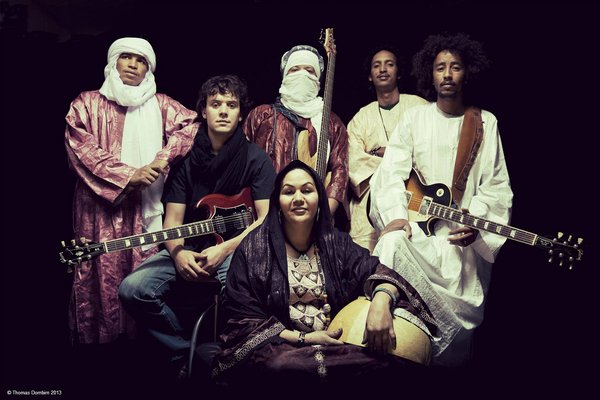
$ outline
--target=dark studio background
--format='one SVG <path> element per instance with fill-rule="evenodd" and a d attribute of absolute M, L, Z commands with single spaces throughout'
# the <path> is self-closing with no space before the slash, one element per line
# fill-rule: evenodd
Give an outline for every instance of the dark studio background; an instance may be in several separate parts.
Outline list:
<path fill-rule="evenodd" d="M 255 105 L 273 101 L 280 83 L 279 62 L 282 53 L 298 43 L 321 48 L 317 40 L 321 27 L 334 27 L 338 54 L 332 108 L 346 124 L 361 106 L 373 100 L 361 67 L 366 51 L 379 42 L 395 42 L 409 59 L 429 33 L 462 31 L 481 41 L 493 65 L 474 89 L 482 106 L 497 115 L 515 197 L 511 225 L 549 237 L 559 230 L 585 238 L 585 258 L 572 272 L 547 263 L 544 251 L 514 242 L 506 243 L 495 265 L 484 322 L 477 335 L 475 368 L 454 375 L 447 392 L 577 394 L 592 386 L 593 371 L 582 364 L 598 360 L 592 325 L 596 316 L 597 238 L 589 220 L 595 220 L 592 171 L 597 170 L 594 119 L 597 115 L 599 82 L 594 60 L 598 45 L 594 33 L 600 7 L 583 3 L 510 3 L 480 4 L 464 1 L 398 4 L 370 2 L 340 5 L 299 2 L 288 5 L 259 1 L 213 3 L 204 5 L 168 2 L 65 0 L 1 1 L 1 55 L 3 223 L 1 397 L 9 390 L 62 390 L 64 398 L 90 398 L 99 393 L 118 394 L 120 383 L 138 394 L 135 388 L 159 384 L 145 378 L 145 369 L 132 358 L 137 354 L 124 347 L 88 352 L 68 345 L 67 310 L 71 277 L 58 261 L 59 242 L 71 238 L 71 200 L 74 178 L 68 167 L 63 143 L 64 119 L 70 102 L 83 90 L 97 89 L 102 85 L 107 48 L 120 36 L 143 36 L 151 42 L 157 55 L 157 89 L 193 109 L 199 87 L 211 75 L 234 72 L 247 80 Z M 412 77 L 402 80 L 402 91 L 415 92 Z"/>

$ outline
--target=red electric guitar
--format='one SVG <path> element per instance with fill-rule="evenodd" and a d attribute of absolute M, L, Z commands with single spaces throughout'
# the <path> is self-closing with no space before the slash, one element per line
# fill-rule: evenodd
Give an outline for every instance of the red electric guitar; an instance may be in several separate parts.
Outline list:
<path fill-rule="evenodd" d="M 219 194 L 211 194 L 204 197 L 196 204 L 195 209 L 207 211 L 208 219 L 162 230 L 110 240 L 100 243 L 90 242 L 83 239 L 78 243 L 73 239 L 69 247 L 62 241 L 64 249 L 59 253 L 60 261 L 71 266 L 90 260 L 106 253 L 111 253 L 149 244 L 155 244 L 178 238 L 187 238 L 211 234 L 215 235 L 218 244 L 237 235 L 256 220 L 253 201 L 250 188 L 245 188 L 239 194 L 232 196 L 227 196 Z"/>

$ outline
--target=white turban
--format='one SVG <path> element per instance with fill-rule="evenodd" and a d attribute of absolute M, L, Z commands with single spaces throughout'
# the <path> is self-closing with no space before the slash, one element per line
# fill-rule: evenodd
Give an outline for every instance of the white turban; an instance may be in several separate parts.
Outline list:
<path fill-rule="evenodd" d="M 292 67 L 300 65 L 309 65 L 314 68 L 317 78 L 319 78 L 324 69 L 324 62 L 322 57 L 314 47 L 306 45 L 299 45 L 294 47 L 283 55 L 281 60 L 280 69 L 284 77 Z"/>
<path fill-rule="evenodd" d="M 156 55 L 150 43 L 146 40 L 141 38 L 127 37 L 118 39 L 112 43 L 108 50 L 107 63 L 108 63 L 107 67 L 115 63 L 121 53 L 129 53 L 138 54 L 144 56 L 149 65 L 149 69 L 154 72 L 156 68 Z M 107 70 L 105 67 L 105 78 L 107 75 Z"/>
<path fill-rule="evenodd" d="M 156 56 L 149 42 L 144 39 L 127 37 L 116 40 L 110 47 L 108 51 L 107 64 L 104 70 L 105 80 L 100 90 L 101 94 L 123 106 L 139 106 L 145 103 L 149 99 L 153 97 L 156 92 L 156 85 L 153 73 L 156 66 Z M 142 81 L 138 86 L 127 85 L 123 83 L 116 68 L 116 64 L 119 57 L 122 53 L 129 53 L 142 55 L 146 58 L 149 68 Z"/>

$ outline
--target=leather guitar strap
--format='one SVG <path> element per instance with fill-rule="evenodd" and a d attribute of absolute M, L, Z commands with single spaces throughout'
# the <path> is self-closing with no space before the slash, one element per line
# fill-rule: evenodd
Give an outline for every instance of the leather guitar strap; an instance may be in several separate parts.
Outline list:
<path fill-rule="evenodd" d="M 459 141 L 453 176 L 452 193 L 455 204 L 459 204 L 462 198 L 466 185 L 469 172 L 476 158 L 483 136 L 483 122 L 481 116 L 481 109 L 474 107 L 469 107 L 465 112 Z"/>

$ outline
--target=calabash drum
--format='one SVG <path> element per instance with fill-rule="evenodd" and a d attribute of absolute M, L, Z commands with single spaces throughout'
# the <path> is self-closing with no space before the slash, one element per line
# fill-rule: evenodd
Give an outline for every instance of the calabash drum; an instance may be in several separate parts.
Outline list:
<path fill-rule="evenodd" d="M 395 316 L 393 322 L 396 339 L 396 349 L 390 349 L 390 354 L 404 358 L 421 364 L 428 365 L 431 359 L 431 345 L 430 340 L 426 333 L 415 325 L 405 319 Z M 365 347 L 362 343 L 368 311 L 371 304 L 369 300 L 361 296 L 344 307 L 335 317 L 327 330 L 334 331 L 341 327 L 343 330 L 340 340 L 346 343 L 355 345 Z"/>

